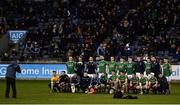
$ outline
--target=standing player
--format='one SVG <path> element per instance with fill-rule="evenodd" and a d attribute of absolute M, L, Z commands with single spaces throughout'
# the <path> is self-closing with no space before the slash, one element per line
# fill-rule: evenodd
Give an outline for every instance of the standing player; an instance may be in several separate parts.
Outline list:
<path fill-rule="evenodd" d="M 70 56 L 68 62 L 66 62 L 66 66 L 67 74 L 71 77 L 75 72 L 75 62 L 73 60 L 72 56 Z"/>
<path fill-rule="evenodd" d="M 121 72 L 126 73 L 126 64 L 124 59 L 122 58 L 120 58 L 120 62 L 118 64 L 118 74 Z"/>
<path fill-rule="evenodd" d="M 78 61 L 75 66 L 76 71 L 75 71 L 77 75 L 77 76 L 79 83 L 82 77 L 84 72 L 85 66 L 84 62 L 82 61 L 82 57 L 80 57 L 79 56 Z"/>
<path fill-rule="evenodd" d="M 133 93 L 137 93 L 137 91 L 139 88 L 139 78 L 135 75 L 137 74 L 133 74 L 131 79 L 130 80 L 130 90 L 134 91 L 133 92 Z"/>
<path fill-rule="evenodd" d="M 151 93 L 153 92 L 155 95 L 157 93 L 158 83 L 157 79 L 154 75 L 154 73 L 151 73 L 151 79 L 150 77 L 149 82 L 148 86 L 150 87 L 148 87 Z"/>
<path fill-rule="evenodd" d="M 108 74 L 111 75 L 113 71 L 116 73 L 116 69 L 117 65 L 113 56 L 111 56 L 110 59 L 111 60 L 108 64 Z"/>
<path fill-rule="evenodd" d="M 155 74 L 154 75 L 157 79 L 158 77 L 158 76 L 161 72 L 160 64 L 159 63 L 156 59 L 155 57 L 151 57 L 151 62 L 152 60 L 151 67 L 151 72 Z"/>
<path fill-rule="evenodd" d="M 127 72 L 126 70 L 129 81 L 131 79 L 133 74 L 135 74 L 135 66 L 134 62 L 133 62 L 131 57 L 128 57 L 128 63 L 127 61 L 126 66 Z"/>
<path fill-rule="evenodd" d="M 102 73 L 107 73 L 106 70 L 107 62 L 105 61 L 103 56 L 100 56 L 100 61 L 98 63 L 98 73 L 100 74 L 99 77 L 100 77 Z"/>
<path fill-rule="evenodd" d="M 139 84 L 140 94 L 141 94 L 145 93 L 145 89 L 147 94 L 148 90 L 148 79 L 146 77 L 145 78 L 143 74 L 140 75 Z"/>
<path fill-rule="evenodd" d="M 94 64 L 93 57 L 89 57 L 89 61 L 86 65 L 87 72 L 90 77 L 93 77 L 93 74 L 96 74 L 97 70 L 96 72 L 97 69 L 97 66 L 95 62 Z"/>
<path fill-rule="evenodd" d="M 145 75 L 146 75 L 148 79 L 150 79 L 151 67 L 151 62 L 149 58 L 147 58 L 147 60 L 145 64 Z"/>
<path fill-rule="evenodd" d="M 164 62 L 162 66 L 163 73 L 163 77 L 164 75 L 167 79 L 170 84 L 170 76 L 172 72 L 171 64 L 168 62 L 168 59 L 164 59 Z"/>
<path fill-rule="evenodd" d="M 145 69 L 145 65 L 143 61 L 142 62 L 140 55 L 139 57 L 138 55 L 137 60 L 135 63 L 135 68 L 136 74 L 139 78 L 140 76 L 140 74 L 144 74 Z"/>

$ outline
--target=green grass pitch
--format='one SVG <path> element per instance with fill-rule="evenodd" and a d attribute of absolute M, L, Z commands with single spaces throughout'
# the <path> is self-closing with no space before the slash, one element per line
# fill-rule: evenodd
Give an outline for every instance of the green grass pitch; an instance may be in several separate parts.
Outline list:
<path fill-rule="evenodd" d="M 180 84 L 172 84 L 171 87 L 171 94 L 169 95 L 138 95 L 138 99 L 113 99 L 111 94 L 93 94 L 75 93 L 76 94 L 68 93 L 51 93 L 50 90 L 47 85 L 49 81 L 43 81 L 21 80 L 17 81 L 17 99 L 15 99 L 11 98 L 7 99 L 4 97 L 5 91 L 5 82 L 4 80 L 0 80 L 0 104 L 13 104 L 11 103 L 20 104 L 27 104 L 25 103 L 32 104 L 78 104 L 140 104 L 140 103 L 144 104 L 148 103 L 149 104 L 178 104 L 176 103 L 180 104 Z"/>

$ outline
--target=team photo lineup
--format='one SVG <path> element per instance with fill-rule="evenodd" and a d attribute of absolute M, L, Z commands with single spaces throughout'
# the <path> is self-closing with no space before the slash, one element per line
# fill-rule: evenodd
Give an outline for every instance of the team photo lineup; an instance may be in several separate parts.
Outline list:
<path fill-rule="evenodd" d="M 180 14 L 180 0 L 0 0 L 0 104 L 148 104 L 180 104 Z"/>
<path fill-rule="evenodd" d="M 137 94 L 170 94 L 170 88 L 169 90 L 170 80 L 170 76 L 172 72 L 171 64 L 168 61 L 168 59 L 164 58 L 162 62 L 157 61 L 155 57 L 154 57 L 143 59 L 139 56 L 138 56 L 134 61 L 132 57 L 128 57 L 126 62 L 125 58 L 120 58 L 119 61 L 115 61 L 115 60 L 114 56 L 110 57 L 110 61 L 105 61 L 103 56 L 97 57 L 98 61 L 94 61 L 93 57 L 89 57 L 89 61 L 85 63 L 81 57 L 79 57 L 76 63 L 70 55 L 67 62 L 66 63 L 66 68 L 67 72 L 63 71 L 59 74 L 57 74 L 54 70 L 51 80 L 51 84 L 50 82 L 48 86 L 54 92 L 70 92 L 75 93 L 82 92 L 91 94 L 94 93 L 107 93 L 114 94 L 115 91 L 120 91 L 124 94 L 132 93 Z"/>

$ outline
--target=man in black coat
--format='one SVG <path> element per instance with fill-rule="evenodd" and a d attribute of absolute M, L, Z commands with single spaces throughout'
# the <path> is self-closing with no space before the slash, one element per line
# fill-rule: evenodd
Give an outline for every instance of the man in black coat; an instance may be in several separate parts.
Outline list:
<path fill-rule="evenodd" d="M 13 98 L 16 98 L 16 80 L 15 82 L 16 78 L 16 72 L 21 73 L 21 69 L 18 63 L 19 62 L 15 60 L 11 62 L 11 64 L 7 67 L 6 78 L 5 76 L 6 80 L 6 90 L 5 97 L 8 98 L 9 98 L 10 86 L 12 87 L 13 94 Z"/>
<path fill-rule="evenodd" d="M 153 72 L 155 77 L 158 78 L 158 76 L 161 72 L 160 64 L 159 63 L 154 56 L 153 58 L 152 56 L 151 61 L 152 61 L 151 66 L 151 72 Z"/>
<path fill-rule="evenodd" d="M 145 69 L 145 65 L 143 61 L 141 60 L 141 56 L 140 58 L 138 55 L 137 60 L 135 63 L 135 69 L 136 73 L 144 74 Z"/>

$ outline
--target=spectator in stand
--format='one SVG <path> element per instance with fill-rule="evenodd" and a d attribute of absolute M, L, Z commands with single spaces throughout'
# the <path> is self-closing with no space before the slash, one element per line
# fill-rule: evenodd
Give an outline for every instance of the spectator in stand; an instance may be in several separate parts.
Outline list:
<path fill-rule="evenodd" d="M 101 45 L 97 48 L 97 55 L 99 56 L 103 56 L 104 54 L 104 50 L 106 49 L 103 48 L 103 44 L 99 44 Z"/>

